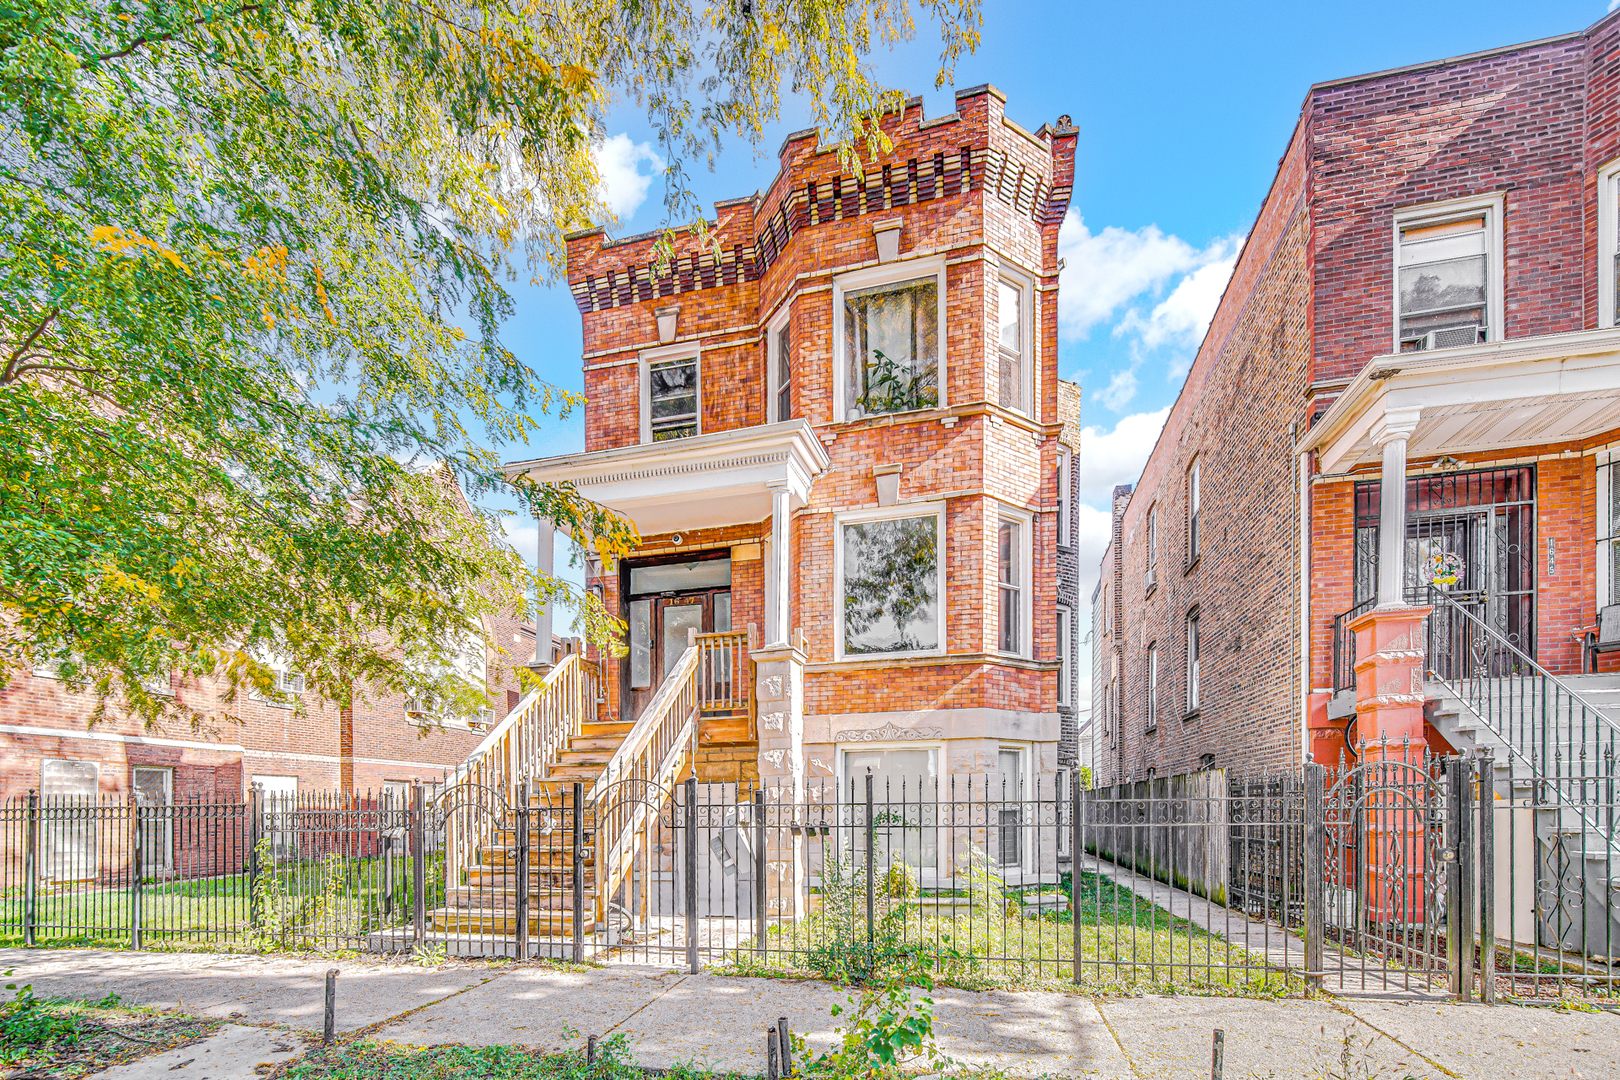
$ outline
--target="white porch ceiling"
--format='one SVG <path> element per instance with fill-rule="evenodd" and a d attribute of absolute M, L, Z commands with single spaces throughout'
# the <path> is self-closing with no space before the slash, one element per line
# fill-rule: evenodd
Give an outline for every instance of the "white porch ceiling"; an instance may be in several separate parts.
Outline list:
<path fill-rule="evenodd" d="M 792 507 L 805 506 L 813 479 L 827 468 L 828 457 L 807 421 L 796 420 L 681 439 L 510 464 L 504 468 L 508 476 L 526 475 L 539 482 L 573 481 L 580 494 L 627 517 L 645 535 L 757 522 L 771 515 L 774 489 L 786 487 Z"/>
<path fill-rule="evenodd" d="M 1620 329 L 1506 341 L 1451 350 L 1381 356 L 1371 361 L 1311 430 L 1302 448 L 1318 450 L 1321 470 L 1331 473 L 1382 459 L 1375 436 L 1386 415 L 1418 413 L 1418 422 L 1408 438 L 1408 459 L 1587 440 L 1620 429 Z"/>

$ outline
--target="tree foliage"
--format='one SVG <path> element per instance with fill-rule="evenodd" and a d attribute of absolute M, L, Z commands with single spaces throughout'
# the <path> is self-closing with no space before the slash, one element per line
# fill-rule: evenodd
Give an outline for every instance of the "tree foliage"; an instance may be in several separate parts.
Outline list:
<path fill-rule="evenodd" d="M 465 644 L 468 620 L 567 588 L 527 572 L 479 501 L 505 483 L 497 455 L 580 401 L 555 389 L 500 342 L 513 280 L 556 278 L 565 230 L 604 218 L 593 157 L 609 109 L 629 98 L 648 109 L 671 156 L 666 188 L 671 213 L 691 211 L 684 163 L 712 153 L 725 133 L 757 139 L 790 83 L 832 137 L 874 150 L 883 142 L 870 116 L 896 101 L 870 78 L 868 50 L 912 33 L 906 0 L 526 0 L 20 0 L 0 4 L 0 597 L 0 676 L 42 663 L 151 722 L 189 712 L 149 688 L 155 675 L 224 676 L 232 690 L 276 695 L 267 656 L 281 656 L 331 701 L 390 691 L 457 704 L 457 689 L 435 676 Z M 634 542 L 633 529 L 567 488 L 517 483 L 524 513 L 557 520 L 611 561 Z M 976 0 L 918 0 L 942 28 L 942 71 L 977 38 Z M 598 605 L 582 597 L 591 635 L 605 641 L 617 626 Z"/>

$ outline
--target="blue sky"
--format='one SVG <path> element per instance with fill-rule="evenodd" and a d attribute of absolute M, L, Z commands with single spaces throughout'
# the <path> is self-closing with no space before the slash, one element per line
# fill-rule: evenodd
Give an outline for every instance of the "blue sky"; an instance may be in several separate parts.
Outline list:
<path fill-rule="evenodd" d="M 1106 535 L 1106 499 L 1114 484 L 1134 481 L 1182 381 L 1244 236 L 1257 214 L 1309 84 L 1579 30 L 1603 16 L 1604 0 L 1477 1 L 1462 7 L 1376 0 L 1349 6 L 1290 3 L 1208 4 L 1075 4 L 985 0 L 983 44 L 957 65 L 955 86 L 992 82 L 1008 95 L 1008 115 L 1031 129 L 1067 112 L 1080 128 L 1075 192 L 1059 243 L 1067 265 L 1061 281 L 1060 372 L 1085 388 L 1081 459 L 1083 566 L 1092 575 Z M 620 235 L 663 226 L 661 152 L 646 121 L 629 106 L 613 117 L 601 156 Z M 581 321 L 565 289 L 523 286 L 516 291 L 520 315 L 507 328 L 508 343 L 546 377 L 565 388 L 580 388 Z M 704 205 L 764 188 L 776 172 L 775 154 L 784 134 L 808 125 L 806 110 L 789 98 L 782 117 L 755 150 L 730 140 L 712 172 L 693 172 L 689 181 Z M 916 41 L 873 58 L 881 81 L 922 95 L 928 116 L 951 111 L 952 89 L 931 90 L 938 46 L 921 20 Z M 576 451 L 583 445 L 579 415 L 506 456 L 529 457 Z M 513 521 L 512 537 L 524 551 L 533 551 L 533 528 Z"/>

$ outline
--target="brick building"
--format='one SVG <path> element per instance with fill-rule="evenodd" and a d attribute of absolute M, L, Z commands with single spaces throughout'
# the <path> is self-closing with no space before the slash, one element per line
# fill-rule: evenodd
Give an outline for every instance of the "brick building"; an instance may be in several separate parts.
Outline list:
<path fill-rule="evenodd" d="M 1620 439 L 1620 327 L 1616 320 L 1620 223 L 1620 15 L 1574 34 L 1313 86 L 1196 360 L 1137 485 L 1115 492 L 1113 541 L 1105 555 L 1093 612 L 1095 753 L 1101 783 L 1225 767 L 1288 766 L 1309 753 L 1330 762 L 1362 740 L 1406 740 L 1440 750 L 1485 747 L 1534 757 L 1507 714 L 1461 724 L 1452 700 L 1458 679 L 1547 671 L 1597 700 L 1614 688 L 1611 655 L 1587 656 L 1582 641 L 1620 596 L 1611 456 Z"/>
<path fill-rule="evenodd" d="M 716 203 L 712 249 L 683 236 L 668 267 L 655 264 L 655 234 L 610 240 L 599 228 L 569 238 L 567 278 L 584 321 L 585 453 L 508 466 L 542 481 L 567 482 L 634 521 L 643 539 L 633 556 L 610 568 L 590 559 L 586 581 L 628 625 L 628 656 L 602 658 L 610 719 L 636 720 L 695 635 L 735 636 L 752 662 L 758 706 L 745 717 L 701 721 L 696 771 L 700 778 L 817 786 L 866 774 L 915 792 L 918 779 L 989 775 L 1015 789 L 1074 761 L 1074 485 L 1079 393 L 1057 379 L 1057 230 L 1069 198 L 1076 133 L 1065 118 L 1030 133 L 1005 116 L 1003 95 L 987 85 L 957 93 L 955 113 L 926 119 L 917 100 L 883 121 L 894 149 L 853 177 L 812 129 L 785 139 L 778 176 L 764 193 Z"/>
<path fill-rule="evenodd" d="M 49 797 L 129 796 L 175 803 L 241 800 L 251 782 L 261 783 L 269 793 L 284 795 L 299 791 L 362 793 L 420 779 L 436 780 L 462 762 L 496 720 L 518 704 L 520 695 L 513 665 L 529 665 L 535 657 L 534 623 L 504 616 L 483 618 L 486 648 L 473 643 L 456 669 L 463 677 L 486 686 L 490 708 L 483 720 L 429 719 L 416 712 L 398 695 L 363 694 L 352 708 L 342 708 L 307 690 L 296 671 L 278 671 L 278 683 L 294 700 L 279 704 L 243 691 L 235 703 L 224 703 L 224 683 L 171 676 L 165 691 L 184 704 L 220 717 L 212 726 L 150 729 L 111 706 L 106 719 L 91 728 L 94 694 L 69 692 L 54 664 L 15 674 L 0 692 L 0 800 L 19 797 L 32 790 Z M 549 659 L 555 660 L 564 643 L 553 640 Z"/>

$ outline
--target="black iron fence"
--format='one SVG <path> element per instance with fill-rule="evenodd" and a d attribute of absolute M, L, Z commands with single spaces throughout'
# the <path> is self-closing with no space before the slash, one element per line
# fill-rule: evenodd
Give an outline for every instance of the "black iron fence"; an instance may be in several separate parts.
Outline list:
<path fill-rule="evenodd" d="M 1077 984 L 1101 991 L 1148 989 L 1283 993 L 1305 989 L 1446 990 L 1463 997 L 1611 994 L 1619 989 L 1614 760 L 1581 787 L 1515 783 L 1489 756 L 1438 758 L 1407 745 L 1362 748 L 1336 767 L 1240 778 L 1217 770 L 1090 791 L 1044 777 L 1023 783 L 983 777 L 911 781 L 868 776 L 797 789 L 713 783 L 591 791 L 584 783 L 528 784 L 514 805 L 494 790 L 276 797 L 257 790 L 245 801 L 154 806 L 33 796 L 0 806 L 0 943 L 148 948 L 433 950 L 456 954 L 612 960 L 859 980 L 916 969 L 969 988 Z M 631 803 L 646 810 L 631 864 L 618 865 L 598 822 L 626 819 Z"/>

